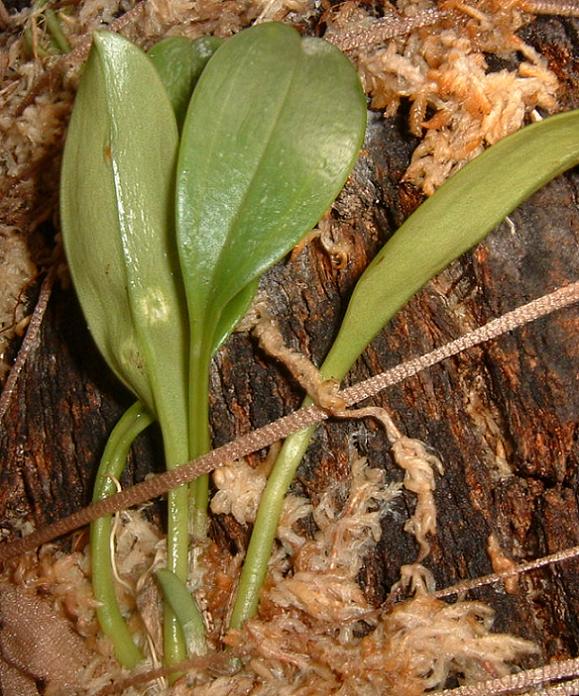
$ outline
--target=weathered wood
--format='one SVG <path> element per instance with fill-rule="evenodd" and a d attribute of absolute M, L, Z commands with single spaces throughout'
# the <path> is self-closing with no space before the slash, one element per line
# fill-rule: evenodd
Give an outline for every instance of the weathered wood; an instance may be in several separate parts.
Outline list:
<path fill-rule="evenodd" d="M 2 454 L 2 465 L 0 469 L 0 518 L 5 529 L 10 529 L 14 523 L 30 514 L 36 526 L 42 525 L 68 514 L 90 500 L 96 468 L 109 432 L 131 400 L 112 375 L 96 350 L 72 291 L 55 290 L 44 319 L 37 349 L 31 354 L 18 382 L 18 386 L 0 429 L 0 450 Z M 145 447 L 146 435 L 139 441 L 138 454 L 131 460 L 124 479 L 127 483 L 142 477 L 153 468 L 151 446 Z"/>
<path fill-rule="evenodd" d="M 577 428 L 577 310 L 572 307 L 435 367 L 395 387 L 375 401 L 389 408 L 401 430 L 428 443 L 441 457 L 446 469 L 436 491 L 439 531 L 426 564 L 433 571 L 439 587 L 493 571 L 486 550 L 489 533 L 494 532 L 506 553 L 516 560 L 535 557 L 579 543 Z M 30 515 L 38 526 L 70 512 L 89 500 L 96 466 L 108 432 L 130 399 L 114 381 L 95 351 L 71 291 L 57 291 L 43 325 L 40 344 L 23 371 L 11 407 L 1 427 L 0 516 L 7 534 L 14 528 L 13 521 Z M 348 379 L 355 382 L 440 345 L 502 313 L 577 278 L 579 230 L 579 175 L 571 173 L 553 182 L 514 213 L 485 242 L 435 279 L 397 316 L 360 359 Z M 320 363 L 331 343 L 353 283 L 386 238 L 420 201 L 417 193 L 400 182 L 415 142 L 407 136 L 401 120 L 387 120 L 372 114 L 364 154 L 334 209 L 336 232 L 352 246 L 348 267 L 338 271 L 315 240 L 298 256 L 275 267 L 263 281 L 263 292 L 289 343 Z M 216 446 L 296 408 L 303 395 L 286 373 L 257 350 L 251 336 L 235 334 L 215 359 L 211 388 L 213 438 Z M 542 647 L 538 661 L 576 654 L 579 644 L 579 561 L 525 575 L 515 596 L 488 587 L 472 594 L 497 608 L 497 626 L 534 640 Z M 351 443 L 394 481 L 403 478 L 389 456 L 386 438 L 375 423 L 335 422 L 320 428 L 294 486 L 315 500 L 330 481 L 348 478 Z M 396 516 L 384 519 L 384 534 L 375 555 L 367 559 L 361 579 L 372 601 L 383 601 L 402 564 L 415 560 L 417 547 L 402 528 L 415 503 L 412 495 L 405 495 Z M 577 21 L 544 19 L 525 31 L 527 37 L 551 60 L 566 90 L 563 101 L 566 108 L 579 105 L 578 71 L 572 48 L 577 46 Z M 153 439 L 141 439 L 125 482 L 137 480 L 158 463 Z M 220 519 L 212 529 L 222 541 L 227 530 L 240 541 L 247 534 L 229 519 Z"/>

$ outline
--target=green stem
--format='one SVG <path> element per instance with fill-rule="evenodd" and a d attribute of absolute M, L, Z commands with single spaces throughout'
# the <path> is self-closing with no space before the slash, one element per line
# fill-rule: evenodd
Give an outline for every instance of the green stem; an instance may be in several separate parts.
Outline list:
<path fill-rule="evenodd" d="M 92 574 L 92 584 L 95 597 L 100 606 L 96 610 L 98 621 L 104 633 L 112 641 L 117 659 L 125 668 L 133 668 L 143 657 L 134 642 L 120 610 L 115 591 L 115 585 L 112 567 L 110 540 L 112 525 L 112 516 L 105 516 L 90 524 L 90 543 Z M 120 419 L 110 435 L 98 469 L 92 501 L 97 501 L 116 493 L 114 478 L 118 479 L 124 470 L 129 450 L 136 437 L 153 421 L 152 417 L 140 402 L 136 402 Z"/>
<path fill-rule="evenodd" d="M 188 557 L 189 533 L 198 538 L 205 538 L 207 525 L 208 483 L 207 477 L 202 477 L 193 482 L 190 489 L 186 484 L 171 491 L 168 496 L 168 522 L 167 541 L 168 553 L 167 568 L 183 583 L 187 583 L 189 568 Z M 209 362 L 197 361 L 191 369 L 189 400 L 192 405 L 189 415 L 189 427 L 188 440 L 186 431 L 175 422 L 161 423 L 165 447 L 166 469 L 171 469 L 209 450 L 210 443 L 208 419 L 208 380 Z M 169 603 L 165 601 L 164 618 L 164 642 L 165 664 L 170 666 L 187 658 L 187 641 L 177 617 Z M 197 643 L 203 639 L 204 625 L 197 626 L 202 633 Z M 190 517 L 190 504 L 193 509 Z"/>
<path fill-rule="evenodd" d="M 315 426 L 291 435 L 286 439 L 277 459 L 262 496 L 239 583 L 235 604 L 231 615 L 230 628 L 240 629 L 245 621 L 256 613 L 259 601 L 259 595 L 264 582 L 279 520 L 282 511 L 285 495 L 295 475 L 297 469 L 306 451 L 315 430 Z"/>
<path fill-rule="evenodd" d="M 125 667 L 132 668 L 142 659 L 142 655 L 134 643 L 122 615 L 116 598 L 110 551 L 110 537 L 112 520 L 110 516 L 95 521 L 91 526 L 91 547 L 93 586 L 95 597 L 101 605 L 97 610 L 97 616 L 103 632 L 112 640 L 118 661 Z M 123 416 L 111 434 L 100 464 L 93 497 L 95 501 L 117 492 L 112 477 L 118 478 L 123 471 L 130 446 L 139 433 L 154 420 L 141 403 L 137 402 Z M 169 570 L 185 583 L 188 576 L 188 496 L 187 485 L 169 492 L 168 500 L 167 563 Z M 170 607 L 166 606 L 164 616 L 164 647 L 166 664 L 170 665 L 181 661 L 187 657 L 186 641 L 177 619 Z M 164 431 L 164 445 L 167 468 L 173 468 L 187 461 L 187 444 L 184 439 L 169 435 Z"/>
<path fill-rule="evenodd" d="M 45 20 L 47 29 L 51 36 L 55 48 L 61 53 L 65 54 L 70 52 L 71 46 L 62 30 L 58 16 L 53 10 L 47 9 L 44 13 Z"/>
<path fill-rule="evenodd" d="M 211 444 L 209 426 L 209 381 L 210 353 L 201 351 L 200 355 L 192 355 L 189 390 L 190 411 L 189 416 L 189 457 L 193 459 L 209 451 Z M 190 486 L 191 531 L 195 539 L 205 539 L 207 532 L 208 504 L 209 500 L 209 475 L 203 475 L 195 480 Z"/>
<path fill-rule="evenodd" d="M 168 497 L 167 561 L 167 568 L 183 582 L 187 581 L 189 568 L 188 559 L 189 529 L 188 490 L 186 484 L 169 492 Z M 165 664 L 170 666 L 187 658 L 186 640 L 173 611 L 166 603 L 164 613 L 164 656 Z M 166 465 L 168 471 L 186 462 L 188 458 L 188 450 L 186 438 L 174 436 L 161 424 L 163 434 Z"/>
<path fill-rule="evenodd" d="M 166 569 L 159 569 L 154 573 L 161 587 L 165 599 L 175 614 L 184 635 L 190 654 L 195 655 L 204 655 L 207 651 L 207 647 L 205 635 L 205 626 L 202 615 L 194 598 L 189 591 L 186 584 L 173 573 Z"/>
<path fill-rule="evenodd" d="M 207 536 L 208 520 L 209 494 L 209 477 L 206 473 L 191 483 L 190 494 L 189 500 L 192 512 L 191 517 L 191 532 L 194 538 L 199 539 L 203 539 Z M 209 451 L 208 448 L 205 452 Z"/>
<path fill-rule="evenodd" d="M 259 596 L 265 580 L 278 524 L 281 516 L 285 496 L 314 434 L 318 426 L 314 426 L 288 436 L 285 441 L 273 467 L 260 501 L 254 526 L 240 578 L 235 602 L 230 619 L 230 628 L 240 629 L 245 621 L 256 614 L 259 602 Z M 332 379 L 341 381 L 350 369 L 353 359 L 344 360 L 332 348 L 320 369 L 321 380 Z M 313 403 L 308 396 L 302 405 L 307 406 Z"/>

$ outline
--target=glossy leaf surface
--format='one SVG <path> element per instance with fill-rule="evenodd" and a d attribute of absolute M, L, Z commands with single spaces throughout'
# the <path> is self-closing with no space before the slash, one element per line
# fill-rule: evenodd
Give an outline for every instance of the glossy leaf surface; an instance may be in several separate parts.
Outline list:
<path fill-rule="evenodd" d="M 178 142 L 175 118 L 164 88 L 152 64 L 142 51 L 120 36 L 104 32 L 97 34 L 81 80 L 69 128 L 62 167 L 61 212 L 64 243 L 75 287 L 92 334 L 107 362 L 124 383 L 155 413 L 182 414 L 185 403 L 187 323 L 173 229 L 174 171 Z"/>
<path fill-rule="evenodd" d="M 141 50 L 119 35 L 103 32 L 95 35 L 91 52 L 81 78 L 64 151 L 61 186 L 61 221 L 66 254 L 77 293 L 94 340 L 111 368 L 159 420 L 162 429 L 166 463 L 168 469 L 183 463 L 188 458 L 187 427 L 188 323 L 174 234 L 174 176 L 179 136 L 172 106 L 153 64 Z M 168 495 L 167 567 L 184 580 L 188 571 L 188 493 L 183 486 Z M 173 664 L 186 656 L 182 634 L 172 610 L 166 608 L 164 626 L 166 663 Z"/>
<path fill-rule="evenodd" d="M 180 258 L 185 280 L 192 331 L 192 355 L 209 352 L 217 342 L 218 325 L 229 302 L 238 302 L 242 291 L 293 246 L 315 224 L 336 197 L 351 170 L 364 135 L 366 108 L 358 77 L 347 59 L 334 47 L 319 39 L 303 39 L 289 26 L 272 23 L 254 26 L 223 43 L 206 66 L 192 97 L 183 130 L 177 174 L 177 228 Z"/>
<path fill-rule="evenodd" d="M 207 62 L 223 41 L 216 37 L 207 36 L 199 38 L 193 41 L 185 37 L 169 37 L 160 41 L 149 50 L 148 55 L 152 61 L 167 91 L 176 116 L 178 127 L 181 128 L 193 90 Z"/>
<path fill-rule="evenodd" d="M 149 50 L 148 54 L 156 68 L 167 91 L 175 112 L 179 128 L 181 129 L 192 93 L 209 59 L 223 42 L 220 38 L 208 36 L 192 41 L 184 37 L 169 37 L 156 44 Z M 214 338 L 213 353 L 218 349 L 247 311 L 256 292 L 258 283 L 254 282 L 243 289 L 224 309 Z"/>

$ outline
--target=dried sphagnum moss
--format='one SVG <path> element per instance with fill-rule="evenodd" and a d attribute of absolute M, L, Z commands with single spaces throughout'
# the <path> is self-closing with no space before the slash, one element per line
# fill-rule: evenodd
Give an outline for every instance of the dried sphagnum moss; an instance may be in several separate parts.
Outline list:
<path fill-rule="evenodd" d="M 364 460 L 353 455 L 351 480 L 338 483 L 324 493 L 314 510 L 306 500 L 290 496 L 278 535 L 282 542 L 272 560 L 259 614 L 241 630 L 225 633 L 226 609 L 240 561 L 213 544 L 204 549 L 205 583 L 210 590 L 207 603 L 210 640 L 216 648 L 221 636 L 241 659 L 242 668 L 234 674 L 224 674 L 222 663 L 211 669 L 192 672 L 170 690 L 163 684 L 149 686 L 147 693 L 200 694 L 377 694 L 422 694 L 426 688 L 443 686 L 449 674 L 461 674 L 468 682 L 508 673 L 508 663 L 533 650 L 532 644 L 514 637 L 491 633 L 492 610 L 478 602 L 459 602 L 451 606 L 428 595 L 428 574 L 415 567 L 409 573 L 415 584 L 416 597 L 381 611 L 370 606 L 356 580 L 365 557 L 380 539 L 383 519 L 393 513 L 399 487 L 385 484 L 383 471 L 369 468 Z M 40 566 L 24 559 L 13 569 L 12 583 L 30 590 L 41 587 L 43 595 L 60 615 L 67 615 L 78 633 L 84 636 L 92 657 L 80 680 L 87 690 L 79 688 L 73 693 L 94 693 L 123 674 L 110 657 L 110 645 L 98 635 L 90 593 L 86 560 L 81 552 L 68 556 L 45 548 Z M 158 561 L 158 534 L 138 512 L 125 515 L 117 537 L 118 548 L 124 550 L 120 576 L 134 591 L 121 590 L 120 598 L 142 647 L 147 641 L 145 625 L 150 633 L 149 642 L 159 649 L 158 594 L 150 582 L 150 569 Z M 313 538 L 305 538 L 295 527 L 297 521 L 312 514 L 318 530 Z M 132 686 L 125 694 L 145 693 Z M 245 478 L 242 470 L 237 482 L 240 486 Z M 55 640 L 64 628 L 56 627 Z"/>
<path fill-rule="evenodd" d="M 243 630 L 228 633 L 224 640 L 242 657 L 243 669 L 235 675 L 222 677 L 206 685 L 196 684 L 195 693 L 206 695 L 222 694 L 374 694 L 388 695 L 423 694 L 425 689 L 443 686 L 450 674 L 459 674 L 469 681 L 476 681 L 489 676 L 509 673 L 507 662 L 534 650 L 531 644 L 518 638 L 491 633 L 492 610 L 478 602 L 460 602 L 450 606 L 429 596 L 416 568 L 412 571 L 419 585 L 416 597 L 389 610 L 378 611 L 368 603 L 357 581 L 363 560 L 380 538 L 383 518 L 388 515 L 396 501 L 398 487 L 384 484 L 384 472 L 369 468 L 364 460 L 353 456 L 351 481 L 338 483 L 324 494 L 312 513 L 318 530 L 312 539 L 303 538 L 290 557 L 278 553 L 270 567 L 269 580 L 263 594 L 259 616 L 247 622 Z M 187 693 L 185 684 L 175 689 L 175 693 Z"/>
<path fill-rule="evenodd" d="M 444 603 L 429 596 L 420 565 L 408 568 L 417 596 L 383 611 L 370 606 L 357 582 L 358 570 L 381 534 L 381 519 L 395 499 L 396 491 L 384 484 L 383 475 L 354 457 L 351 487 L 328 491 L 315 509 L 304 499 L 288 496 L 260 612 L 241 632 L 229 632 L 224 639 L 242 659 L 242 670 L 234 675 L 199 669 L 173 688 L 175 694 L 189 693 L 194 681 L 196 694 L 422 694 L 426 688 L 442 687 L 450 673 L 470 682 L 507 673 L 508 664 L 533 648 L 521 639 L 491 633 L 492 611 L 477 602 Z M 533 109 L 556 110 L 556 79 L 540 56 L 514 34 L 526 19 L 518 0 L 485 0 L 434 2 L 430 0 L 399 0 L 396 4 L 399 35 L 349 52 L 358 66 L 373 107 L 393 116 L 404 99 L 410 102 L 409 130 L 421 139 L 405 177 L 428 193 L 486 146 L 520 127 Z M 23 317 L 14 311 L 19 290 L 38 270 L 25 245 L 40 222 L 50 217 L 55 209 L 60 151 L 78 74 L 78 61 L 54 67 L 59 58 L 27 54 L 20 33 L 34 22 L 34 12 L 25 10 L 10 17 L 10 25 L 0 38 L 0 95 L 5 103 L 0 118 L 0 235 L 7 264 L 21 271 L 10 276 L 1 270 L 2 296 L 6 299 L 0 329 Z M 67 556 L 46 548 L 39 564 L 23 559 L 4 580 L 40 593 L 62 617 L 66 616 L 94 656 L 82 680 L 89 694 L 123 674 L 110 658 L 110 645 L 98 634 L 90 590 L 86 555 L 79 553 Z M 309 0 L 149 0 L 124 33 L 146 48 L 165 35 L 183 34 L 193 37 L 209 32 L 228 37 L 256 20 L 304 21 L 317 9 Z M 120 596 L 142 645 L 158 645 L 158 595 L 149 574 L 158 559 L 157 532 L 137 513 L 128 515 L 116 538 L 120 549 L 119 574 L 128 585 Z M 203 549 L 204 578 L 194 578 L 199 602 L 206 610 L 210 640 L 218 647 L 241 559 L 212 544 Z M 134 0 L 87 0 L 67 7 L 62 26 L 73 48 L 89 33 L 135 5 Z M 251 480 L 252 495 L 238 496 L 241 475 L 251 478 L 251 470 L 243 465 L 225 473 L 214 509 L 233 514 L 241 524 L 252 521 L 262 480 Z M 329 38 L 358 26 L 373 30 L 377 21 L 355 2 L 342 2 L 325 14 Z M 513 58 L 517 52 L 524 58 L 514 69 L 489 73 L 484 53 Z M 405 19 L 439 11 L 439 20 L 404 32 Z M 318 530 L 313 539 L 304 537 L 296 523 L 312 515 Z M 146 689 L 147 693 L 162 693 L 166 686 L 159 681 Z M 21 109 L 34 85 L 41 85 L 34 99 Z M 145 689 L 127 688 L 125 694 L 145 694 Z M 35 29 L 35 40 L 42 42 L 41 30 Z M 48 73 L 53 79 L 39 82 Z"/>
<path fill-rule="evenodd" d="M 490 145 L 521 128 L 530 112 L 538 107 L 550 112 L 556 109 L 557 80 L 543 57 L 514 34 L 529 17 L 520 9 L 524 3 L 517 0 L 487 0 L 434 2 L 430 0 L 401 0 L 396 4 L 397 12 L 408 21 L 421 16 L 427 21 L 438 12 L 440 20 L 399 36 L 367 51 L 362 44 L 354 54 L 373 108 L 383 110 L 389 116 L 395 115 L 403 98 L 409 100 L 411 105 L 408 124 L 410 132 L 421 139 L 404 178 L 430 195 L 450 176 Z M 330 30 L 338 33 L 352 23 L 370 31 L 380 21 L 369 19 L 356 3 L 346 2 L 328 16 Z M 494 54 L 504 58 L 513 58 L 518 51 L 524 58 L 513 70 L 489 71 L 485 54 Z"/>
<path fill-rule="evenodd" d="M 421 566 L 408 567 L 404 575 L 407 586 L 413 583 L 414 598 L 380 610 L 370 605 L 357 581 L 363 562 L 381 537 L 385 517 L 398 524 L 395 509 L 399 486 L 386 484 L 382 470 L 373 469 L 352 452 L 351 480 L 339 482 L 325 492 L 314 508 L 304 499 L 290 495 L 278 533 L 279 545 L 272 558 L 258 616 L 247 622 L 242 631 L 226 631 L 227 610 L 241 558 L 210 543 L 201 551 L 205 592 L 197 591 L 198 602 L 205 608 L 210 643 L 215 650 L 223 640 L 241 660 L 241 669 L 231 675 L 222 661 L 191 672 L 170 689 L 163 683 L 125 689 L 124 694 L 187 694 L 193 687 L 196 694 L 375 694 L 387 695 L 422 694 L 426 688 L 443 687 L 449 675 L 458 675 L 470 682 L 510 673 L 509 663 L 535 650 L 529 642 L 511 636 L 491 633 L 493 611 L 479 602 L 459 602 L 449 605 L 432 597 L 433 580 Z M 56 683 L 52 685 L 52 695 L 93 694 L 124 675 L 111 656 L 111 645 L 98 632 L 88 577 L 87 557 L 80 551 L 68 556 L 50 546 L 42 550 L 40 565 L 33 554 L 18 561 L 3 581 L 41 596 L 58 616 L 67 618 L 77 634 L 84 637 L 89 658 L 75 689 L 59 690 Z M 117 532 L 121 604 L 138 641 L 149 656 L 144 667 L 155 668 L 160 654 L 160 598 L 151 578 L 151 570 L 162 560 L 163 546 L 157 531 L 140 513 L 124 513 Z M 299 520 L 311 515 L 318 530 L 311 539 L 299 532 Z M 43 627 L 58 642 L 64 624 Z M 242 486 L 245 473 L 242 467 L 236 485 Z M 251 519 L 252 504 L 242 517 Z M 233 494 L 233 472 L 227 484 Z"/>

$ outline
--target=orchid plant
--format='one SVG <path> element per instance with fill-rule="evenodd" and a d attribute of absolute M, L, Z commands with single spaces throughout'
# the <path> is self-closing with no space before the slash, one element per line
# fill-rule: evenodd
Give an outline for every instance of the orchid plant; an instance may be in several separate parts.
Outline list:
<path fill-rule="evenodd" d="M 64 243 L 76 291 L 95 342 L 112 370 L 138 400 L 118 422 L 105 449 L 95 484 L 95 500 L 112 494 L 134 438 L 155 419 L 161 427 L 167 468 L 175 467 L 210 450 L 208 389 L 211 358 L 245 313 L 255 294 L 261 275 L 313 228 L 335 199 L 352 169 L 365 132 L 366 104 L 355 70 L 337 49 L 320 39 L 303 38 L 288 26 L 269 22 L 246 30 L 229 40 L 171 38 L 157 44 L 147 55 L 121 36 L 98 32 L 81 80 L 65 148 L 62 173 L 61 214 Z M 446 265 L 483 239 L 507 214 L 548 180 L 579 162 L 579 111 L 547 119 L 497 143 L 451 178 L 394 233 L 361 277 L 351 297 L 341 329 L 321 368 L 322 379 L 342 380 L 365 347 L 411 297 Z M 167 600 L 164 625 L 165 661 L 169 665 L 206 650 L 203 619 L 188 589 L 190 538 L 204 538 L 207 523 L 208 483 L 205 477 L 168 494 L 167 567 L 156 574 Z M 287 438 L 263 492 L 229 624 L 237 629 L 256 612 L 284 498 L 314 431 L 310 428 Z M 119 662 L 132 668 L 142 657 L 125 623 L 116 600 L 109 545 L 111 520 L 104 517 L 91 525 L 93 583 L 102 630 L 112 639 Z"/>

